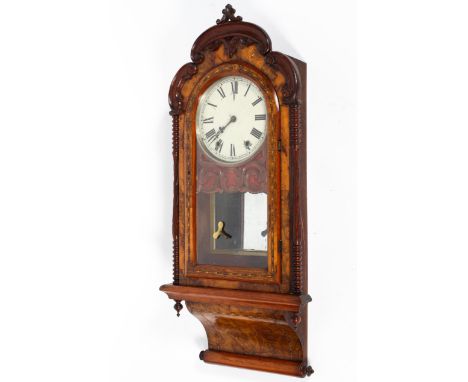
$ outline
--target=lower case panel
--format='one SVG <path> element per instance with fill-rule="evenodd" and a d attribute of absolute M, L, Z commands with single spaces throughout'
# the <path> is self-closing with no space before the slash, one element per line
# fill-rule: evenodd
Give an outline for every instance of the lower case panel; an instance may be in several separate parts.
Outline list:
<path fill-rule="evenodd" d="M 185 300 L 187 308 L 194 316 L 198 318 L 204 327 L 208 338 L 208 349 L 200 353 L 200 358 L 206 362 L 302 377 L 312 374 L 312 369 L 307 362 L 307 311 L 306 306 L 311 297 L 272 294 L 268 293 L 237 291 L 230 291 L 214 288 L 188 287 L 168 285 L 160 288 L 176 301 Z"/>

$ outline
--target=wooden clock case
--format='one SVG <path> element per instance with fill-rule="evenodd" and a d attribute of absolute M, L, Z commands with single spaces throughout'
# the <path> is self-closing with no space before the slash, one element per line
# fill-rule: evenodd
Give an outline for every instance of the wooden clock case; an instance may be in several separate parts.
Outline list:
<path fill-rule="evenodd" d="M 173 212 L 173 284 L 162 285 L 160 289 L 176 302 L 175 307 L 178 316 L 184 300 L 188 310 L 204 325 L 208 339 L 208 349 L 200 352 L 200 359 L 206 362 L 272 372 L 301 377 L 312 374 L 307 358 L 307 305 L 311 300 L 307 290 L 306 115 L 306 63 L 272 50 L 271 41 L 266 32 L 255 24 L 244 22 L 231 6 L 227 5 L 220 20 L 196 39 L 191 51 L 191 62 L 181 67 L 173 79 L 169 92 L 170 113 L 173 123 L 174 189 Z M 253 79 L 262 86 L 271 117 L 264 149 L 268 150 L 267 171 L 256 171 L 259 167 L 248 163 L 226 168 L 208 164 L 199 170 L 194 163 L 203 159 L 197 156 L 194 115 L 199 95 L 216 78 L 241 72 Z M 269 236 L 267 269 L 197 263 L 196 246 L 196 198 L 197 186 L 208 189 L 239 190 L 265 187 L 268 180 Z"/>

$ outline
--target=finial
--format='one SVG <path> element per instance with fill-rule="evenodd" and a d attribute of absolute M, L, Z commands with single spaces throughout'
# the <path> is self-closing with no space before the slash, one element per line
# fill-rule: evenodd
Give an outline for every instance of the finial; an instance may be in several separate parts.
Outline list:
<path fill-rule="evenodd" d="M 223 14 L 222 18 L 217 20 L 216 21 L 217 24 L 222 24 L 230 21 L 234 22 L 238 22 L 242 21 L 242 17 L 240 16 L 235 16 L 235 14 L 236 10 L 233 8 L 231 4 L 227 4 L 223 10 L 222 9 L 222 14 Z"/>
<path fill-rule="evenodd" d="M 183 308 L 183 305 L 181 304 L 181 300 L 175 300 L 176 304 L 175 302 L 174 309 L 176 310 L 178 318 L 180 316 L 180 312 Z"/>

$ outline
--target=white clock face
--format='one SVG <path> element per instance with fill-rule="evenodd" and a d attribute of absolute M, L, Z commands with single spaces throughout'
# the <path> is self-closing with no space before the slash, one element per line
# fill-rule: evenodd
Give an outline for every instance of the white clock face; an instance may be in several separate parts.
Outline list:
<path fill-rule="evenodd" d="M 213 83 L 203 94 L 200 98 L 196 115 L 196 128 L 198 142 L 206 153 L 216 160 L 226 163 L 238 163 L 246 160 L 258 151 L 265 139 L 268 119 L 266 103 L 264 95 L 257 85 L 249 79 L 239 76 L 227 76 Z"/>

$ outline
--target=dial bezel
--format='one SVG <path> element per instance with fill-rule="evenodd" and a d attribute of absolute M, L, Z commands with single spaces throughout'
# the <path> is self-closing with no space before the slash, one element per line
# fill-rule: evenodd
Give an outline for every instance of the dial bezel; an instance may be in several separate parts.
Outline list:
<path fill-rule="evenodd" d="M 209 91 L 218 85 L 217 84 L 224 81 L 229 82 L 228 79 L 243 78 L 254 84 L 263 98 L 263 102 L 267 102 L 267 97 L 265 92 L 260 84 L 252 78 L 246 75 L 239 73 L 228 73 L 228 74 L 214 78 L 203 90 L 200 95 L 197 102 L 195 115 L 196 137 L 198 145 L 208 157 L 217 163 L 226 166 L 235 166 L 247 162 L 256 156 L 262 149 L 268 139 L 268 128 L 270 120 L 270 112 L 268 107 L 265 107 L 265 112 L 266 116 L 263 134 L 260 141 L 249 154 L 237 160 L 225 160 L 217 156 L 207 148 L 203 136 L 203 130 L 199 122 L 200 113 L 202 112 L 201 106 L 212 91 Z"/>

